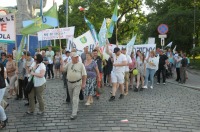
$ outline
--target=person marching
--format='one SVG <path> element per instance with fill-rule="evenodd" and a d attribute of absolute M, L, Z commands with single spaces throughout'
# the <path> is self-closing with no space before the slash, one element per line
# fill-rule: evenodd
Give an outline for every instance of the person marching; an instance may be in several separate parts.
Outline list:
<path fill-rule="evenodd" d="M 129 65 L 132 64 L 132 61 L 130 56 L 128 55 L 126 55 L 126 48 L 122 48 L 122 53 L 126 56 L 127 62 L 127 66 L 125 66 L 125 77 L 124 75 L 125 83 L 125 91 L 124 95 L 127 95 L 128 94 L 129 80 Z"/>
<path fill-rule="evenodd" d="M 72 103 L 72 115 L 70 117 L 71 120 L 73 120 L 77 118 L 77 114 L 79 101 L 79 94 L 81 89 L 85 88 L 87 75 L 85 67 L 83 63 L 79 62 L 79 55 L 75 52 L 71 52 L 71 57 L 72 61 L 66 65 L 62 67 L 62 71 L 66 72 L 67 74 L 68 85 L 69 91 L 70 99 Z M 63 63 L 62 61 L 61 66 Z"/>
<path fill-rule="evenodd" d="M 124 78 L 125 70 L 125 66 L 127 66 L 127 61 L 126 56 L 121 53 L 119 48 L 118 47 L 114 48 L 114 53 L 112 53 L 110 52 L 108 47 L 109 45 L 108 41 L 106 47 L 106 53 L 110 55 L 112 58 L 113 56 L 114 61 L 113 65 L 113 69 L 111 73 L 112 85 L 112 95 L 109 100 L 109 101 L 113 101 L 115 100 L 115 96 L 118 86 L 120 87 L 121 93 L 119 99 L 123 99 L 124 97 Z"/>

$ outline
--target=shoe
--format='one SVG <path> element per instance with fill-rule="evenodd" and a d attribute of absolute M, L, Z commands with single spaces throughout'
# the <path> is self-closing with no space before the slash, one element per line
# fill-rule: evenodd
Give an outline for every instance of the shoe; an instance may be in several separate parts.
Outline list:
<path fill-rule="evenodd" d="M 88 106 L 91 104 L 88 102 L 86 102 L 85 105 Z"/>
<path fill-rule="evenodd" d="M 134 92 L 138 92 L 138 88 L 136 88 L 135 87 Z"/>
<path fill-rule="evenodd" d="M 43 115 L 45 113 L 40 111 L 36 114 L 39 115 Z"/>
<path fill-rule="evenodd" d="M 161 83 L 157 82 L 157 86 L 158 85 Z"/>
<path fill-rule="evenodd" d="M 96 99 L 99 100 L 99 96 L 96 96 Z"/>
<path fill-rule="evenodd" d="M 164 86 L 166 83 L 163 83 Z"/>
<path fill-rule="evenodd" d="M 29 103 L 26 103 L 25 106 L 29 106 Z"/>
<path fill-rule="evenodd" d="M 153 86 L 150 86 L 151 89 L 153 89 Z"/>
<path fill-rule="evenodd" d="M 74 120 L 78 117 L 75 115 L 71 115 L 70 118 L 72 120 Z"/>
<path fill-rule="evenodd" d="M 7 99 L 11 99 L 12 97 L 13 96 L 9 95 L 8 94 Z"/>
<path fill-rule="evenodd" d="M 9 105 L 9 103 L 5 106 L 4 110 L 6 110 Z"/>
<path fill-rule="evenodd" d="M 70 103 L 70 98 L 66 98 L 66 102 L 69 103 Z"/>
<path fill-rule="evenodd" d="M 124 94 L 120 94 L 120 95 L 119 99 L 123 99 L 124 98 Z"/>
<path fill-rule="evenodd" d="M 31 115 L 33 115 L 35 113 L 28 111 L 27 110 L 26 114 Z"/>
<path fill-rule="evenodd" d="M 114 101 L 115 100 L 115 96 L 111 96 L 109 100 L 110 101 Z"/>
<path fill-rule="evenodd" d="M 140 88 L 140 91 L 143 91 L 144 89 L 145 88 Z"/>
<path fill-rule="evenodd" d="M 125 96 L 128 95 L 128 92 L 125 92 L 124 94 Z"/>
<path fill-rule="evenodd" d="M 145 86 L 142 88 L 146 89 L 149 87 Z"/>
<path fill-rule="evenodd" d="M 7 120 L 2 121 L 0 127 L 1 129 L 6 127 L 6 123 L 8 123 L 8 118 L 5 119 Z"/>

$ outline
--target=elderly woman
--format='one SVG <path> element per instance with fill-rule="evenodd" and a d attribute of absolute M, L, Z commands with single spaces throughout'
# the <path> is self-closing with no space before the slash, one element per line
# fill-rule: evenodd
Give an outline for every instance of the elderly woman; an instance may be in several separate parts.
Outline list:
<path fill-rule="evenodd" d="M 7 56 L 8 62 L 6 64 L 6 69 L 8 78 L 10 83 L 10 87 L 9 94 L 7 98 L 8 99 L 10 99 L 12 97 L 14 88 L 15 82 L 17 78 L 16 74 L 15 76 L 16 65 L 14 61 L 13 62 L 13 58 L 11 54 L 8 54 Z"/>
<path fill-rule="evenodd" d="M 5 92 L 6 86 L 5 79 L 7 78 L 7 74 L 5 69 L 3 65 L 3 64 L 0 63 L 0 103 L 2 100 Z M 2 106 L 0 104 L 0 122 L 1 120 L 0 128 L 4 128 L 5 127 L 8 120 L 8 118 L 7 118 L 4 110 Z"/>
<path fill-rule="evenodd" d="M 34 97 L 36 96 L 39 103 L 39 112 L 36 114 L 41 115 L 44 113 L 44 107 L 43 94 L 46 84 L 46 80 L 44 76 L 46 71 L 46 67 L 43 62 L 42 64 L 43 58 L 41 54 L 38 54 L 34 57 L 35 63 L 33 63 L 31 67 L 32 67 L 31 75 L 30 80 L 33 76 L 34 78 L 34 87 L 31 91 L 28 96 L 29 98 L 29 111 L 25 112 L 28 114 L 33 114 L 35 110 L 35 101 Z"/>
<path fill-rule="evenodd" d="M 100 79 L 98 67 L 96 63 L 92 58 L 92 53 L 88 53 L 90 52 L 86 53 L 86 59 L 84 64 L 86 69 L 87 75 L 86 86 L 84 92 L 85 96 L 88 96 L 87 101 L 85 105 L 91 105 L 89 104 L 93 103 L 93 97 L 95 94 L 95 89 L 97 86 L 97 78 L 96 80 L 97 76 L 99 81 L 100 81 Z"/>

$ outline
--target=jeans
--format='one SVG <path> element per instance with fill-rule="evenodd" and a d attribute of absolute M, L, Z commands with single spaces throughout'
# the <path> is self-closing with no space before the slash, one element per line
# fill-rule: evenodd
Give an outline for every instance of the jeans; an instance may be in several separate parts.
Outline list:
<path fill-rule="evenodd" d="M 54 78 L 53 65 L 54 64 L 49 64 L 47 65 L 48 67 L 48 76 L 50 79 L 51 75 L 50 77 L 50 71 L 52 75 L 52 78 Z"/>
<path fill-rule="evenodd" d="M 7 117 L 6 116 L 5 112 L 2 106 L 0 104 L 0 121 L 5 121 Z"/>
<path fill-rule="evenodd" d="M 147 86 L 148 84 L 148 79 L 150 76 L 150 82 L 151 84 L 150 85 L 153 86 L 154 79 L 155 69 L 146 68 L 146 72 L 145 81 L 145 86 Z"/>
<path fill-rule="evenodd" d="M 162 72 L 163 83 L 167 82 L 166 81 L 166 69 L 163 65 L 162 67 L 159 67 L 157 75 L 157 82 L 160 83 L 160 73 Z"/>

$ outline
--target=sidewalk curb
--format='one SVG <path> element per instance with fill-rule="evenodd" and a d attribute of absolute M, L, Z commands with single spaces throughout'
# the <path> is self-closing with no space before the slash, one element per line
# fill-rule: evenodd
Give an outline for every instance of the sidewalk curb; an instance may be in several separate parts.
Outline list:
<path fill-rule="evenodd" d="M 200 87 L 196 87 L 191 85 L 180 84 L 176 82 L 168 81 L 166 82 L 176 85 L 185 87 L 190 88 L 195 90 L 199 90 L 200 92 Z"/>

